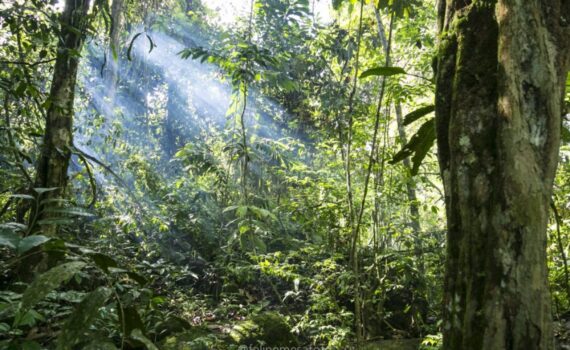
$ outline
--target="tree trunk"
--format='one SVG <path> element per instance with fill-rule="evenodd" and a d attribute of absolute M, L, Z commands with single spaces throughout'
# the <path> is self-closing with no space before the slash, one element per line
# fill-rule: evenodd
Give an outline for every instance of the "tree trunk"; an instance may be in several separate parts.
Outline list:
<path fill-rule="evenodd" d="M 419 236 L 420 230 L 421 230 L 419 208 L 417 202 L 416 187 L 413 179 L 409 178 L 406 181 L 406 193 L 409 204 L 410 214 L 410 226 L 414 232 L 414 247 L 416 258 L 420 271 L 423 271 L 423 248 L 422 241 Z M 379 9 L 374 3 L 370 3 L 374 12 L 377 23 L 379 38 L 385 53 L 386 58 L 386 66 L 391 66 L 391 49 L 386 36 L 385 29 Z M 408 142 L 405 129 L 403 122 L 402 106 L 398 100 L 395 105 L 396 120 L 400 141 L 404 146 Z M 405 158 L 403 161 L 404 167 L 411 172 L 412 167 L 409 158 Z M 390 23 L 390 28 L 392 28 L 392 23 Z"/>
<path fill-rule="evenodd" d="M 413 230 L 414 253 L 418 270 L 422 273 L 424 272 L 423 245 L 421 234 L 420 214 L 418 205 L 416 187 L 414 180 L 410 175 L 406 177 L 406 192 L 410 213 L 409 227 Z M 402 109 L 400 102 L 396 102 L 395 108 L 397 125 L 400 141 L 403 147 L 408 142 L 404 124 Z M 409 174 L 411 174 L 412 165 L 409 158 L 404 158 L 403 164 Z"/>
<path fill-rule="evenodd" d="M 406 181 L 406 191 L 410 212 L 410 226 L 417 235 L 421 229 L 418 202 L 417 203 L 416 187 L 413 179 L 409 178 Z M 401 104 L 398 101 L 395 106 L 397 126 L 401 145 L 406 145 L 408 141 L 403 120 L 403 116 Z M 404 158 L 403 163 L 404 167 L 410 172 L 412 168 L 411 163 L 409 158 Z M 421 240 L 416 240 L 416 248 L 421 251 Z"/>
<path fill-rule="evenodd" d="M 124 0 L 113 0 L 111 11 L 112 19 L 112 26 L 110 34 L 110 48 L 107 60 L 108 64 L 108 68 L 106 71 L 106 84 L 111 107 L 114 108 L 116 91 L 118 82 L 118 74 L 119 70 L 121 46 L 120 36 L 123 25 Z"/>
<path fill-rule="evenodd" d="M 546 263 L 546 231 L 549 204 L 558 157 L 563 91 L 568 64 L 567 59 L 568 31 L 565 20 L 569 18 L 570 1 L 564 0 L 440 0 L 439 7 L 440 44 L 436 77 L 436 114 L 439 161 L 445 188 L 448 232 L 444 309 L 444 349 L 552 349 L 553 340 Z"/>
<path fill-rule="evenodd" d="M 61 18 L 62 25 L 60 34 L 60 38 L 49 98 L 50 103 L 48 110 L 42 150 L 37 166 L 35 187 L 50 188 L 58 188 L 53 191 L 45 193 L 42 198 L 43 200 L 63 197 L 67 181 L 67 171 L 71 153 L 70 148 L 72 144 L 72 129 L 74 96 L 79 58 L 86 31 L 89 6 L 89 0 L 67 0 Z M 38 220 L 50 218 L 52 214 L 45 212 L 45 205 L 35 209 L 39 212 Z M 55 225 L 42 225 L 43 234 L 50 235 L 55 234 Z M 38 222 L 31 222 L 35 226 Z M 54 202 L 49 205 L 56 205 Z"/>

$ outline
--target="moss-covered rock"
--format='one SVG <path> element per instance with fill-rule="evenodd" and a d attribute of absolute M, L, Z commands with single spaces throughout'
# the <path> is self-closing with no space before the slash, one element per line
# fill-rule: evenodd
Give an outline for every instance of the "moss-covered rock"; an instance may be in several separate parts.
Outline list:
<path fill-rule="evenodd" d="M 160 348 L 166 350 L 209 350 L 213 340 L 210 336 L 211 334 L 208 329 L 199 327 L 193 327 L 192 329 L 169 336 L 164 339 Z"/>
<path fill-rule="evenodd" d="M 277 313 L 273 312 L 267 312 L 256 316 L 235 326 L 229 335 L 238 345 L 257 345 L 262 344 L 268 346 L 294 346 L 298 345 L 298 340 L 291 332 L 291 330 L 284 317 Z"/>

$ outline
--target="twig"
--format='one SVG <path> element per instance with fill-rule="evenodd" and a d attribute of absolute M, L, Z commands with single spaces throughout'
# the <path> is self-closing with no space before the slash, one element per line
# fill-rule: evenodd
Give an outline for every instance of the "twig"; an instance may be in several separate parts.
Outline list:
<path fill-rule="evenodd" d="M 97 200 L 97 188 L 95 180 L 92 172 L 88 162 L 83 153 L 77 153 L 77 155 L 82 161 L 86 169 L 86 171 L 89 177 L 90 186 L 92 191 L 92 199 L 88 206 L 88 208 L 93 208 Z"/>
<path fill-rule="evenodd" d="M 32 63 L 23 61 L 0 60 L 0 65 L 23 65 L 27 66 L 32 67 L 43 64 L 54 62 L 56 60 L 54 57 L 53 59 L 37 61 Z"/>

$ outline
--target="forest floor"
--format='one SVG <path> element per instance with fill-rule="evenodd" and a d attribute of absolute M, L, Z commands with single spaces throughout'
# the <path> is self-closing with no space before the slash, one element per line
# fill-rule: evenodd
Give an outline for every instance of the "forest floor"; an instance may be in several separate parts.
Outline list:
<path fill-rule="evenodd" d="M 557 350 L 570 350 L 570 318 L 562 318 L 560 321 L 555 322 L 555 341 Z"/>

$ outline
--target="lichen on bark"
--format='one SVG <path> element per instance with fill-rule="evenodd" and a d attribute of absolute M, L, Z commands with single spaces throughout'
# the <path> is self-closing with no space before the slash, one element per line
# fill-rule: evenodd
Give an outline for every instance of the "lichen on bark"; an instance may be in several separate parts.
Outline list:
<path fill-rule="evenodd" d="M 436 79 L 436 118 L 439 160 L 445 188 L 448 234 L 444 310 L 444 349 L 548 349 L 552 348 L 550 304 L 547 285 L 545 250 L 548 207 L 557 160 L 560 128 L 562 80 L 567 71 L 568 38 L 560 34 L 568 29 L 561 27 L 564 6 L 561 1 L 551 1 L 546 5 L 539 1 L 517 0 L 446 0 L 439 3 L 439 21 L 440 41 Z"/>

